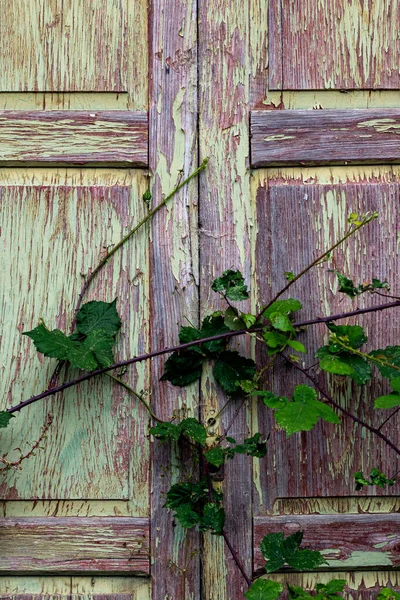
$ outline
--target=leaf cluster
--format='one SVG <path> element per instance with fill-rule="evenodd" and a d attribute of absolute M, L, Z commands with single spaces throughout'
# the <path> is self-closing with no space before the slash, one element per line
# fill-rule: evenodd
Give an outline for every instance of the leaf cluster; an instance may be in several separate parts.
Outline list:
<path fill-rule="evenodd" d="M 227 438 L 227 441 L 237 445 L 225 448 L 220 446 L 216 446 L 205 452 L 204 455 L 208 463 L 219 469 L 227 459 L 232 459 L 237 454 L 245 454 L 252 457 L 263 458 L 266 454 L 267 450 L 265 441 L 260 433 L 256 433 L 255 435 L 244 440 L 242 444 L 236 444 L 236 440 L 233 438 Z"/>
<path fill-rule="evenodd" d="M 324 564 L 328 564 L 320 552 L 307 549 L 299 549 L 303 538 L 303 532 L 299 531 L 289 536 L 285 539 L 283 532 L 273 533 L 266 535 L 261 542 L 260 547 L 262 553 L 267 562 L 265 568 L 267 573 L 271 573 L 276 571 L 287 565 L 299 571 L 305 571 L 314 569 Z"/>
<path fill-rule="evenodd" d="M 195 442 L 199 443 L 202 446 L 204 446 L 207 438 L 207 430 L 196 418 L 187 418 L 176 424 L 168 422 L 162 422 L 149 429 L 151 434 L 158 439 L 163 442 L 170 440 L 177 442 L 184 436 Z"/>
<path fill-rule="evenodd" d="M 357 286 L 355 285 L 353 281 L 338 271 L 333 271 L 337 276 L 339 284 L 339 289 L 338 291 L 347 295 L 354 300 L 355 297 L 367 292 L 373 292 L 379 289 L 383 289 L 390 292 L 390 287 L 388 282 L 373 278 L 371 282 L 366 282 Z"/>
<path fill-rule="evenodd" d="M 375 485 L 383 489 L 387 486 L 393 486 L 396 482 L 396 478 L 389 478 L 382 472 L 378 468 L 373 468 L 370 472 L 370 479 L 368 480 L 366 479 L 361 471 L 354 473 L 354 477 L 356 484 L 356 490 L 359 491 L 365 486 L 370 486 Z"/>

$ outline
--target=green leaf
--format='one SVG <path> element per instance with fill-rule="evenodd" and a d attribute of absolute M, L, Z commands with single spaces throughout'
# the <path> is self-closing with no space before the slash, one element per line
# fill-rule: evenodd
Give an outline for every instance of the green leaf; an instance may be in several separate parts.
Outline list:
<path fill-rule="evenodd" d="M 178 441 L 181 435 L 182 431 L 180 425 L 176 425 L 172 423 L 165 422 L 159 423 L 155 426 L 150 428 L 150 434 L 165 443 L 168 440 Z"/>
<path fill-rule="evenodd" d="M 359 292 L 353 282 L 353 281 L 348 278 L 339 272 L 335 270 L 339 283 L 339 292 L 344 293 L 353 299 Z"/>
<path fill-rule="evenodd" d="M 177 386 L 183 387 L 198 380 L 201 376 L 203 359 L 197 352 L 190 350 L 185 350 L 178 352 L 174 352 L 167 360 L 164 367 L 164 373 L 160 380 L 166 380 Z"/>
<path fill-rule="evenodd" d="M 283 334 L 278 332 L 279 331 L 274 331 L 264 330 L 262 335 L 268 347 L 273 349 L 273 352 L 269 351 L 269 354 L 273 354 L 279 351 L 287 345 L 288 341 L 288 337 Z"/>
<path fill-rule="evenodd" d="M 207 462 L 218 468 L 224 464 L 226 457 L 226 450 L 218 446 L 213 448 L 212 448 L 205 453 L 205 457 Z"/>
<path fill-rule="evenodd" d="M 396 591 L 389 588 L 383 588 L 379 593 L 376 599 L 377 600 L 400 600 L 400 593 L 396 592 Z"/>
<path fill-rule="evenodd" d="M 279 409 L 284 407 L 289 401 L 288 397 L 276 396 L 273 392 L 267 391 L 260 391 L 253 394 L 262 397 L 264 403 L 268 408 L 275 409 Z"/>
<path fill-rule="evenodd" d="M 320 359 L 320 366 L 324 371 L 340 375 L 345 375 L 349 376 L 361 386 L 371 379 L 372 374 L 371 367 L 364 358 L 347 352 L 342 352 L 338 354 L 332 354 L 329 346 L 323 346 L 316 352 L 315 356 Z"/>
<path fill-rule="evenodd" d="M 321 584 L 317 584 L 316 587 L 317 591 L 323 591 L 326 595 L 330 595 L 339 593 L 343 592 L 345 585 L 346 587 L 347 581 L 342 579 L 336 579 L 338 580 L 333 580 L 329 581 L 326 585 Z"/>
<path fill-rule="evenodd" d="M 262 438 L 261 433 L 257 433 L 251 437 L 244 440 L 243 444 L 239 444 L 234 448 L 232 449 L 234 453 L 240 454 L 244 454 L 258 458 L 262 458 L 266 455 L 267 451 L 266 442 Z"/>
<path fill-rule="evenodd" d="M 67 357 L 72 367 L 87 371 L 92 371 L 99 367 L 96 359 L 93 354 L 90 347 L 84 346 L 81 344 L 75 344 L 70 350 Z"/>
<path fill-rule="evenodd" d="M 243 275 L 239 271 L 227 270 L 222 275 L 213 282 L 211 287 L 213 291 L 222 293 L 229 299 L 235 301 L 246 300 L 249 296 L 246 284 L 245 286 Z"/>
<path fill-rule="evenodd" d="M 292 324 L 288 316 L 276 312 L 270 314 L 269 318 L 273 327 L 281 331 L 286 332 L 291 332 L 291 333 L 295 332 Z"/>
<path fill-rule="evenodd" d="M 340 338 L 344 338 L 345 343 L 349 346 L 356 349 L 360 348 L 363 344 L 367 342 L 368 338 L 366 336 L 362 327 L 357 325 L 353 326 L 338 326 L 330 322 L 328 325 L 329 330 L 335 334 Z M 334 351 L 337 351 L 341 349 L 340 346 Z"/>
<path fill-rule="evenodd" d="M 225 311 L 224 319 L 224 323 L 226 327 L 230 330 L 234 331 L 239 330 L 246 328 L 246 324 L 245 323 L 234 308 L 230 307 Z"/>
<path fill-rule="evenodd" d="M 239 381 L 253 379 L 256 373 L 256 366 L 253 360 L 244 357 L 235 351 L 224 351 L 219 356 L 214 367 L 214 374 L 216 381 L 220 384 L 224 391 L 229 394 L 233 394 L 240 391 Z"/>
<path fill-rule="evenodd" d="M 295 274 L 291 271 L 286 271 L 284 274 L 287 281 L 293 281 L 294 278 L 295 280 Z"/>
<path fill-rule="evenodd" d="M 179 523 L 185 528 L 191 528 L 195 526 L 200 521 L 200 517 L 197 512 L 193 510 L 190 504 L 184 504 L 177 507 L 174 516 Z"/>
<path fill-rule="evenodd" d="M 392 394 L 384 395 L 376 398 L 374 404 L 374 409 L 391 409 L 396 407 L 400 405 L 400 393 L 394 393 Z"/>
<path fill-rule="evenodd" d="M 282 592 L 283 591 L 283 587 L 281 583 L 269 580 L 263 579 L 257 579 L 250 587 L 245 594 L 245 598 L 249 600 L 277 600 Z"/>
<path fill-rule="evenodd" d="M 99 329 L 95 329 L 90 331 L 86 338 L 82 343 L 82 348 L 83 348 L 93 353 L 97 361 L 101 367 L 106 367 L 111 366 L 114 362 L 114 358 L 112 350 L 114 343 L 114 336 L 105 330 Z"/>
<path fill-rule="evenodd" d="M 40 325 L 31 331 L 27 332 L 23 332 L 23 335 L 30 337 L 33 341 L 37 351 L 48 357 L 55 358 L 62 360 L 67 360 L 70 352 L 74 347 L 74 342 L 67 337 L 63 332 L 57 329 L 50 331 L 43 322 Z"/>
<path fill-rule="evenodd" d="M 264 311 L 263 316 L 270 319 L 270 315 L 274 313 L 278 313 L 282 315 L 288 315 L 301 309 L 302 305 L 298 300 L 291 298 L 284 300 L 277 300 L 274 302 Z"/>
<path fill-rule="evenodd" d="M 0 428 L 6 428 L 9 424 L 10 420 L 15 417 L 15 415 L 10 413 L 7 411 L 0 411 Z"/>
<path fill-rule="evenodd" d="M 204 511 L 203 515 L 200 520 L 200 531 L 211 530 L 212 533 L 216 535 L 222 535 L 225 521 L 225 512 L 222 506 L 221 508 L 218 503 L 212 502 L 208 502 L 204 507 Z"/>
<path fill-rule="evenodd" d="M 225 325 L 223 315 L 216 314 L 207 316 L 204 318 L 200 332 L 202 338 L 205 338 L 226 333 L 231 330 Z M 214 356 L 226 348 L 227 340 L 223 338 L 221 339 L 204 343 L 202 347 L 210 356 Z"/>
<path fill-rule="evenodd" d="M 302 384 L 296 386 L 294 390 L 293 398 L 295 402 L 300 402 L 305 403 L 311 400 L 316 400 L 318 396 L 316 390 L 306 385 Z"/>
<path fill-rule="evenodd" d="M 287 584 L 288 592 L 288 596 L 289 600 L 307 600 L 314 597 L 312 595 L 305 591 L 302 587 L 298 586 L 294 586 L 289 584 Z"/>
<path fill-rule="evenodd" d="M 93 329 L 101 329 L 114 336 L 119 330 L 121 326 L 121 322 L 116 307 L 117 298 L 116 299 L 110 303 L 98 301 L 92 301 L 84 304 L 78 312 L 76 326 L 78 331 L 83 334 L 88 335 Z"/>
<path fill-rule="evenodd" d="M 191 342 L 201 339 L 201 335 L 199 330 L 193 327 L 185 326 L 181 328 L 179 334 L 179 342 L 182 344 L 190 343 Z M 190 349 L 192 350 L 197 347 L 195 347 L 195 346 Z"/>
<path fill-rule="evenodd" d="M 176 509 L 180 506 L 186 504 L 196 505 L 197 503 L 208 499 L 208 487 L 206 479 L 202 479 L 201 481 L 195 483 L 189 482 L 180 482 L 173 485 L 167 493 L 165 507 L 173 509 Z"/>
<path fill-rule="evenodd" d="M 354 478 L 356 483 L 356 491 L 361 490 L 363 486 L 368 486 L 375 485 L 383 489 L 387 486 L 393 486 L 396 482 L 396 478 L 387 478 L 385 474 L 378 469 L 373 467 L 370 472 L 370 480 L 368 480 L 364 477 L 363 473 L 359 471 L 354 474 Z"/>
<path fill-rule="evenodd" d="M 257 322 L 257 318 L 254 315 L 246 313 L 241 313 L 241 317 L 243 320 L 246 326 L 246 328 L 250 328 L 251 327 Z"/>
<path fill-rule="evenodd" d="M 204 446 L 207 438 L 207 432 L 205 428 L 197 419 L 193 418 L 187 418 L 180 423 L 180 427 L 183 434 L 190 438 L 194 441 Z"/>
<path fill-rule="evenodd" d="M 302 353 L 306 353 L 306 349 L 303 344 L 296 340 L 289 340 L 291 339 L 287 340 L 287 345 L 294 349 L 295 350 Z"/>
<path fill-rule="evenodd" d="M 299 531 L 285 539 L 282 532 L 269 534 L 264 537 L 260 545 L 261 552 L 267 561 L 266 568 L 267 573 L 273 572 L 279 569 L 286 564 L 300 571 L 312 570 L 323 564 L 327 564 L 320 552 L 299 548 L 303 537 L 303 532 Z"/>
<path fill-rule="evenodd" d="M 396 376 L 390 380 L 390 384 L 393 390 L 397 392 L 400 392 L 400 376 Z"/>
<path fill-rule="evenodd" d="M 389 346 L 384 349 L 380 349 L 372 351 L 369 353 L 371 357 L 377 358 L 386 362 L 389 363 L 389 366 L 385 365 L 381 365 L 374 362 L 383 377 L 387 378 L 392 379 L 399 377 L 400 373 L 399 369 L 400 367 L 400 346 Z M 398 368 L 397 369 L 390 367 L 391 364 Z"/>

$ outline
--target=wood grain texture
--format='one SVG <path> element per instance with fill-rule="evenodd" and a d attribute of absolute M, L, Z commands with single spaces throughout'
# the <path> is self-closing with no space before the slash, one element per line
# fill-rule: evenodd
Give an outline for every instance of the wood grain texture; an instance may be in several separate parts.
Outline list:
<path fill-rule="evenodd" d="M 251 160 L 253 168 L 274 165 L 346 163 L 369 163 L 373 164 L 399 162 L 400 158 L 400 110 L 391 109 L 381 110 L 369 109 L 365 110 L 343 110 L 255 111 L 251 113 Z"/>
<path fill-rule="evenodd" d="M 77 0 L 2 0 L 0 4 L 2 17 L 0 25 L 0 58 L 2 66 L 0 77 L 0 91 L 109 91 L 118 92 L 127 91 L 130 86 L 132 58 L 128 55 L 137 56 L 138 64 L 143 65 L 142 55 L 146 44 L 146 31 L 142 29 L 141 13 L 145 12 L 146 6 L 144 2 L 130 2 L 126 0 L 93 0 L 84 6 Z M 140 72 L 141 83 L 146 90 L 146 69 Z M 15 15 L 18 14 L 18 31 L 15 27 Z"/>
<path fill-rule="evenodd" d="M 103 111 L 90 112 L 76 111 L 0 111 L 0 165 L 57 165 L 61 163 L 74 164 L 105 164 L 109 165 L 146 167 L 148 163 L 148 132 L 147 113 L 141 112 L 115 111 L 111 112 Z"/>
<path fill-rule="evenodd" d="M 2 546 L 2 559 L 0 565 L 0 572 L 7 573 L 30 572 L 34 571 L 45 572 L 90 572 L 128 572 L 139 575 L 148 575 L 150 570 L 149 547 L 149 524 L 147 519 L 115 518 L 78 518 L 43 518 L 0 519 Z"/>
<path fill-rule="evenodd" d="M 257 266 L 260 301 L 267 301 L 286 283 L 285 270 L 297 273 L 333 243 L 347 228 L 346 218 L 351 211 L 363 214 L 369 210 L 380 212 L 380 218 L 364 229 L 341 249 L 336 251 L 331 261 L 309 272 L 287 295 L 301 299 L 304 309 L 298 314 L 300 319 L 342 312 L 385 301 L 367 296 L 358 298 L 356 303 L 338 293 L 337 277 L 327 269 L 338 269 L 361 283 L 375 277 L 392 282 L 395 292 L 398 267 L 397 235 L 400 194 L 398 167 L 360 169 L 310 169 L 257 171 L 253 181 L 258 210 Z M 388 447 L 343 416 L 340 428 L 320 423 L 311 431 L 296 434 L 287 439 L 285 433 L 278 428 L 270 410 L 259 405 L 258 422 L 262 430 L 270 436 L 266 462 L 256 467 L 255 512 L 259 515 L 267 515 L 279 499 L 289 499 L 355 496 L 354 472 L 378 466 L 386 473 L 394 472 L 394 456 Z M 385 417 L 387 411 L 373 411 L 373 399 L 385 391 L 387 383 L 378 380 L 364 388 L 353 385 L 344 378 L 324 377 L 311 370 L 327 390 L 344 406 L 368 422 L 379 424 Z M 371 338 L 366 350 L 398 343 L 399 333 L 396 308 L 389 312 L 360 316 L 356 322 L 365 327 Z M 295 384 L 307 382 L 295 372 L 280 363 L 264 385 L 279 394 L 291 395 Z M 314 365 L 314 351 L 326 342 L 328 335 L 326 326 L 312 326 L 298 338 L 306 345 L 308 353 L 303 359 L 305 366 Z M 383 430 L 395 443 L 399 444 L 398 423 L 394 418 Z M 391 488 L 381 491 L 371 488 L 356 495 L 392 495 L 397 492 Z M 257 358 L 263 363 L 263 353 L 260 347 Z M 348 320 L 348 325 L 355 322 L 354 318 Z"/>
<path fill-rule="evenodd" d="M 249 200 L 249 173 L 247 169 L 249 153 L 248 109 L 249 105 L 249 1 L 228 3 L 224 0 L 205 0 L 199 4 L 200 26 L 199 30 L 200 82 L 199 131 L 201 159 L 210 155 L 209 168 L 200 176 L 200 198 L 201 316 L 206 315 L 225 305 L 210 287 L 213 280 L 229 268 L 240 269 L 249 284 L 252 273 L 252 238 L 254 231 L 254 205 Z M 227 516 L 226 531 L 230 541 L 243 562 L 246 572 L 250 575 L 252 550 L 251 489 L 252 465 L 248 457 L 238 456 L 224 468 L 225 477 L 222 486 L 225 494 L 224 503 Z M 204 547 L 204 598 L 208 600 L 230 599 L 242 600 L 247 586 L 223 540 L 207 534 Z M 209 428 L 210 442 L 234 420 L 228 433 L 240 441 L 250 433 L 250 419 L 244 407 L 235 418 L 235 414 L 244 399 L 236 396 L 217 420 L 216 425 Z M 225 404 L 227 399 L 215 383 L 209 367 L 203 376 L 201 403 L 204 422 L 215 416 Z M 251 345 L 246 341 L 239 343 L 235 342 L 231 346 L 249 354 Z M 241 303 L 241 308 L 251 310 L 250 302 Z"/>
<path fill-rule="evenodd" d="M 271 533 L 284 532 L 285 536 L 294 534 L 299 531 L 304 531 L 302 547 L 322 552 L 329 565 L 322 566 L 321 570 L 364 568 L 372 566 L 400 567 L 400 515 L 396 514 L 386 515 L 304 515 L 277 517 L 256 518 L 254 522 L 254 567 L 256 571 L 264 567 L 265 561 L 259 547 L 264 536 Z"/>
<path fill-rule="evenodd" d="M 197 132 L 197 0 L 155 0 L 151 3 L 150 22 L 150 52 L 152 59 L 150 71 L 150 167 L 152 171 L 152 191 L 154 205 L 158 204 L 164 195 L 172 191 L 179 181 L 189 175 L 198 165 Z M 162 212 L 158 213 L 152 221 L 151 270 L 151 346 L 153 350 L 177 344 L 179 325 L 198 322 L 199 305 L 198 298 L 198 182 L 194 180 L 179 192 Z M 187 454 L 176 456 L 169 446 L 155 441 L 152 456 L 152 562 L 153 600 L 173 600 L 184 597 L 184 580 L 178 569 L 187 566 L 186 599 L 198 600 L 201 595 L 199 555 L 195 554 L 201 547 L 198 532 L 184 530 L 173 521 L 171 514 L 164 508 L 165 498 L 164 493 L 168 490 L 171 470 L 173 482 L 183 475 L 176 465 L 189 458 Z M 199 386 L 195 384 L 187 388 L 177 388 L 166 382 L 159 382 L 166 357 L 152 361 L 152 399 L 157 415 L 168 421 L 176 411 L 182 419 L 185 415 L 198 417 Z"/>
<path fill-rule="evenodd" d="M 400 23 L 400 12 L 398 4 L 389 0 L 374 2 L 351 0 L 269 0 L 270 20 L 274 22 L 269 41 L 269 89 L 289 90 L 342 89 L 400 89 L 399 61 L 400 57 L 400 41 L 398 34 Z"/>
<path fill-rule="evenodd" d="M 51 170 L 47 171 L 1 169 L 0 174 L 0 202 L 1 244 L 5 268 L 0 270 L 0 319 L 3 324 L 0 362 L 3 407 L 8 407 L 46 388 L 56 362 L 38 354 L 30 340 L 20 334 L 35 327 L 42 316 L 49 327 L 68 331 L 83 275 L 97 263 L 105 248 L 117 242 L 143 215 L 146 209 L 141 197 L 147 186 L 146 178 L 141 172 L 102 170 Z M 148 485 L 149 457 L 147 413 L 136 399 L 104 377 L 90 384 L 71 389 L 71 393 L 30 406 L 2 435 L 2 452 L 9 452 L 12 460 L 19 456 L 18 446 L 23 452 L 37 438 L 47 412 L 52 411 L 57 425 L 50 430 L 46 448 L 28 461 L 21 472 L 10 471 L 2 475 L 0 494 L 3 499 L 25 500 L 32 499 L 117 499 L 130 501 L 130 514 L 147 517 L 149 506 Z M 145 352 L 148 347 L 148 232 L 142 230 L 103 270 L 90 289 L 86 300 L 110 301 L 116 297 L 123 324 L 116 346 L 116 357 L 126 357 Z M 143 365 L 126 373 L 125 380 L 139 390 L 148 388 L 148 366 Z M 68 378 L 77 373 L 70 371 L 62 376 Z"/>

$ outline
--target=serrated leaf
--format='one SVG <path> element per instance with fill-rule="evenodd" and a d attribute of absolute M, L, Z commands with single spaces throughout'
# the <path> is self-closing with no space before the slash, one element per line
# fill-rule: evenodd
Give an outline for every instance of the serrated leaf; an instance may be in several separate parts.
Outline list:
<path fill-rule="evenodd" d="M 269 318 L 272 313 L 278 313 L 284 315 L 288 315 L 297 311 L 301 309 L 303 305 L 296 299 L 291 298 L 283 300 L 277 300 L 269 307 L 264 311 L 263 316 Z"/>
<path fill-rule="evenodd" d="M 289 339 L 284 334 L 274 331 L 265 330 L 263 333 L 263 337 L 269 347 L 276 348 L 280 348 L 286 345 Z"/>
<path fill-rule="evenodd" d="M 267 562 L 265 567 L 267 574 L 278 570 L 283 567 L 286 561 L 283 549 L 284 533 L 279 532 L 277 533 L 271 533 L 264 537 L 260 544 L 260 549 Z"/>
<path fill-rule="evenodd" d="M 224 319 L 224 323 L 226 327 L 230 330 L 235 331 L 240 330 L 246 328 L 246 324 L 245 323 L 234 308 L 230 307 L 225 311 Z"/>
<path fill-rule="evenodd" d="M 174 441 L 178 441 L 181 435 L 181 430 L 180 426 L 172 423 L 165 422 L 159 423 L 155 426 L 150 428 L 150 434 L 160 440 L 164 442 L 170 439 Z"/>
<path fill-rule="evenodd" d="M 67 359 L 70 363 L 72 367 L 87 371 L 92 371 L 98 368 L 98 363 L 96 359 L 91 350 L 90 346 L 85 346 L 82 344 L 75 343 L 68 353 Z"/>
<path fill-rule="evenodd" d="M 257 433 L 251 437 L 244 440 L 242 444 L 238 444 L 235 448 L 232 449 L 234 453 L 240 454 L 244 454 L 258 458 L 262 458 L 266 455 L 267 449 L 265 440 L 263 440 L 261 433 Z"/>
<path fill-rule="evenodd" d="M 359 293 L 357 289 L 352 280 L 351 280 L 339 272 L 335 271 L 338 279 L 339 285 L 339 292 L 344 293 L 353 299 Z"/>
<path fill-rule="evenodd" d="M 186 350 L 187 351 L 175 352 L 169 357 L 164 366 L 164 373 L 160 380 L 166 380 L 177 386 L 183 387 L 198 380 L 201 376 L 202 370 L 203 357 L 194 351 Z"/>
<path fill-rule="evenodd" d="M 377 600 L 400 600 L 400 593 L 396 592 L 396 591 L 389 588 L 383 588 L 379 593 L 376 599 Z"/>
<path fill-rule="evenodd" d="M 338 326 L 330 322 L 327 326 L 332 333 L 336 334 L 337 337 L 341 338 L 345 338 L 347 345 L 355 349 L 360 348 L 368 339 L 364 332 L 363 328 L 357 325 L 351 326 Z M 339 347 L 336 351 L 341 349 Z"/>
<path fill-rule="evenodd" d="M 226 451 L 222 448 L 218 446 L 210 449 L 204 455 L 208 463 L 209 463 L 218 468 L 222 466 L 224 464 L 226 457 Z"/>
<path fill-rule="evenodd" d="M 345 585 L 346 587 L 347 581 L 342 579 L 338 579 L 336 580 L 332 580 L 327 583 L 328 584 L 323 585 L 321 584 L 317 584 L 316 588 L 318 592 L 323 589 L 323 590 L 326 595 L 330 595 L 343 592 Z"/>
<path fill-rule="evenodd" d="M 195 526 L 200 521 L 200 517 L 197 512 L 195 512 L 190 504 L 185 504 L 178 506 L 174 514 L 174 518 L 185 528 L 191 528 Z"/>
<path fill-rule="evenodd" d="M 273 327 L 281 331 L 286 332 L 291 332 L 291 333 L 295 332 L 292 324 L 288 316 L 276 312 L 270 314 L 269 318 Z"/>
<path fill-rule="evenodd" d="M 101 329 L 107 332 L 111 335 L 115 335 L 119 330 L 121 326 L 121 322 L 116 307 L 117 298 L 110 303 L 98 301 L 92 301 L 84 304 L 78 312 L 76 326 L 78 331 L 83 334 L 88 335 L 93 329 Z"/>
<path fill-rule="evenodd" d="M 235 351 L 224 351 L 219 356 L 214 367 L 214 377 L 226 393 L 233 394 L 240 391 L 239 381 L 243 380 L 248 380 L 253 379 L 256 373 L 256 366 L 253 360 L 244 357 Z"/>
<path fill-rule="evenodd" d="M 301 402 L 305 403 L 311 400 L 317 400 L 317 392 L 312 388 L 303 384 L 295 386 L 293 398 L 296 402 Z"/>
<path fill-rule="evenodd" d="M 371 379 L 372 373 L 371 368 L 367 361 L 361 357 L 347 352 L 342 352 L 338 354 L 332 354 L 328 346 L 326 346 L 319 349 L 316 353 L 316 357 L 320 359 L 320 366 L 324 371 L 340 375 L 346 375 L 350 377 L 360 385 L 364 384 Z"/>
<path fill-rule="evenodd" d="M 180 328 L 179 337 L 179 342 L 182 344 L 189 343 L 198 340 L 202 337 L 199 330 L 193 327 L 188 326 L 184 326 Z"/>
<path fill-rule="evenodd" d="M 323 402 L 316 400 L 311 400 L 307 403 L 312 406 L 318 411 L 320 418 L 330 423 L 336 424 L 340 424 L 340 419 L 338 416 L 329 405 Z"/>
<path fill-rule="evenodd" d="M 294 586 L 289 584 L 287 584 L 288 592 L 288 596 L 289 600 L 307 600 L 314 597 L 312 595 L 305 591 L 302 587 L 298 586 Z"/>
<path fill-rule="evenodd" d="M 264 403 L 268 408 L 275 409 L 279 409 L 284 407 L 289 401 L 288 397 L 276 396 L 273 392 L 267 391 L 260 391 L 253 394 L 262 397 Z"/>
<path fill-rule="evenodd" d="M 9 424 L 10 420 L 16 416 L 12 414 L 7 411 L 0 411 L 0 428 L 6 428 Z"/>
<path fill-rule="evenodd" d="M 216 315 L 211 315 L 204 318 L 200 332 L 202 338 L 205 338 L 226 333 L 231 330 L 224 324 L 224 317 L 218 314 Z M 211 356 L 214 356 L 226 348 L 227 339 L 221 338 L 223 339 L 216 340 L 202 344 L 202 348 Z"/>
<path fill-rule="evenodd" d="M 323 564 L 327 564 L 320 552 L 299 548 L 303 536 L 303 532 L 299 531 L 285 539 L 282 532 L 269 534 L 264 537 L 260 545 L 261 552 L 267 561 L 266 570 L 269 573 L 278 570 L 286 563 L 296 569 L 302 571 L 311 570 Z"/>
<path fill-rule="evenodd" d="M 292 434 L 302 431 L 308 431 L 312 429 L 318 421 L 320 415 L 316 408 L 299 402 L 289 402 L 287 405 L 275 412 L 275 419 L 280 426 L 285 429 L 288 438 Z"/>
<path fill-rule="evenodd" d="M 289 340 L 291 339 L 287 340 L 287 345 L 298 352 L 302 353 L 306 353 L 306 349 L 304 345 L 300 342 L 296 340 Z"/>
<path fill-rule="evenodd" d="M 207 432 L 205 428 L 197 419 L 193 418 L 187 418 L 180 423 L 180 427 L 183 434 L 190 438 L 194 441 L 204 446 L 207 438 Z"/>
<path fill-rule="evenodd" d="M 74 346 L 74 342 L 61 331 L 57 329 L 50 331 L 43 322 L 41 324 L 31 331 L 27 332 L 23 332 L 23 334 L 29 337 L 33 340 L 36 350 L 45 356 L 62 360 L 68 359 L 69 353 Z"/>
<path fill-rule="evenodd" d="M 205 505 L 203 515 L 200 520 L 200 531 L 210 530 L 213 534 L 218 535 L 222 535 L 225 521 L 225 513 L 224 509 L 214 502 L 210 502 Z"/>
<path fill-rule="evenodd" d="M 277 600 L 283 591 L 283 586 L 278 582 L 273 581 L 264 579 L 257 579 L 250 587 L 245 594 L 245 598 L 248 600 Z"/>
<path fill-rule="evenodd" d="M 213 291 L 222 293 L 231 300 L 235 301 L 246 300 L 249 296 L 244 280 L 243 276 L 240 271 L 228 270 L 222 274 L 222 276 L 214 280 L 211 287 Z"/>
<path fill-rule="evenodd" d="M 82 347 L 92 352 L 100 366 L 105 367 L 111 366 L 114 362 L 114 358 L 112 350 L 114 343 L 114 336 L 105 330 L 99 329 L 95 329 L 90 331 L 86 338 L 82 343 Z"/>
<path fill-rule="evenodd" d="M 327 564 L 323 556 L 317 551 L 313 551 L 306 549 L 302 549 L 304 550 L 300 550 L 291 556 L 287 558 L 288 565 L 299 571 L 307 571 L 315 569 L 323 564 Z"/>
<path fill-rule="evenodd" d="M 380 349 L 369 352 L 370 356 L 386 361 L 389 365 L 381 365 L 378 363 L 374 362 L 375 365 L 379 370 L 382 376 L 391 379 L 399 377 L 400 373 L 399 369 L 400 367 L 400 346 L 389 346 L 384 349 Z M 397 369 L 390 367 L 392 363 Z"/>

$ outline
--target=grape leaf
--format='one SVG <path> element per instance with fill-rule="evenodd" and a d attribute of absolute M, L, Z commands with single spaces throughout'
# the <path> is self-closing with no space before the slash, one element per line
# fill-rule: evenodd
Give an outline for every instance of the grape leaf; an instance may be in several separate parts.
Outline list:
<path fill-rule="evenodd" d="M 276 313 L 283 315 L 288 315 L 301 309 L 303 305 L 296 299 L 290 298 L 285 300 L 277 300 L 274 302 L 264 311 L 263 316 L 269 318 L 271 314 Z"/>
<path fill-rule="evenodd" d="M 261 552 L 267 561 L 266 568 L 267 573 L 273 572 L 279 569 L 286 564 L 300 571 L 312 570 L 323 564 L 327 564 L 320 552 L 300 548 L 303 536 L 303 532 L 299 531 L 285 539 L 282 532 L 268 534 L 263 539 L 260 545 Z"/>
<path fill-rule="evenodd" d="M 0 411 L 0 428 L 6 428 L 8 425 L 11 419 L 15 417 L 16 416 L 12 414 L 7 411 Z"/>
<path fill-rule="evenodd" d="M 352 347 L 356 349 L 360 348 L 363 344 L 367 342 L 368 338 L 366 336 L 362 327 L 357 325 L 353 326 L 338 326 L 330 322 L 328 325 L 329 330 L 333 333 L 339 338 L 343 338 L 347 345 Z M 340 351 L 341 349 L 340 345 L 336 348 L 332 348 L 333 351 Z"/>
<path fill-rule="evenodd" d="M 389 363 L 389 365 L 381 365 L 378 363 L 374 363 L 379 370 L 382 376 L 386 378 L 393 379 L 399 377 L 400 373 L 399 369 L 400 367 L 400 346 L 389 346 L 384 349 L 380 349 L 372 351 L 369 353 L 372 357 L 380 359 Z M 397 369 L 390 367 L 391 364 L 397 367 Z"/>
<path fill-rule="evenodd" d="M 247 299 L 249 295 L 243 276 L 240 271 L 228 270 L 222 274 L 222 276 L 213 281 L 211 287 L 213 291 L 222 293 L 231 300 L 238 301 Z"/>
<path fill-rule="evenodd" d="M 245 594 L 245 598 L 249 600 L 277 600 L 282 592 L 283 591 L 283 587 L 281 583 L 269 580 L 263 579 L 257 579 L 250 587 Z"/>
<path fill-rule="evenodd" d="M 164 373 L 160 380 L 162 381 L 166 380 L 177 386 L 183 387 L 198 380 L 201 376 L 203 359 L 198 353 L 191 349 L 189 350 L 184 350 L 179 352 L 175 352 L 169 357 L 164 366 Z"/>
<path fill-rule="evenodd" d="M 340 375 L 346 375 L 350 377 L 360 385 L 364 384 L 371 379 L 372 374 L 371 367 L 364 358 L 347 352 L 335 353 L 331 353 L 329 346 L 325 346 L 318 349 L 315 356 L 320 359 L 320 368 L 327 372 Z"/>
<path fill-rule="evenodd" d="M 50 331 L 46 326 L 44 322 L 43 322 L 34 329 L 28 332 L 23 332 L 23 334 L 29 337 L 33 340 L 36 350 L 45 356 L 62 360 L 67 360 L 69 353 L 74 347 L 74 342 L 61 331 L 57 329 Z"/>
<path fill-rule="evenodd" d="M 244 380 L 253 379 L 256 373 L 256 366 L 253 360 L 244 357 L 235 351 L 224 351 L 219 355 L 214 367 L 214 374 L 216 381 L 220 384 L 224 391 L 229 394 L 233 394 L 240 391 L 239 381 Z"/>
<path fill-rule="evenodd" d="M 120 330 L 121 322 L 116 307 L 116 303 L 117 299 L 109 303 L 98 301 L 92 301 L 87 303 L 82 306 L 77 315 L 76 325 L 78 332 L 87 335 L 94 329 L 101 329 L 107 332 L 111 335 L 115 335 Z"/>

